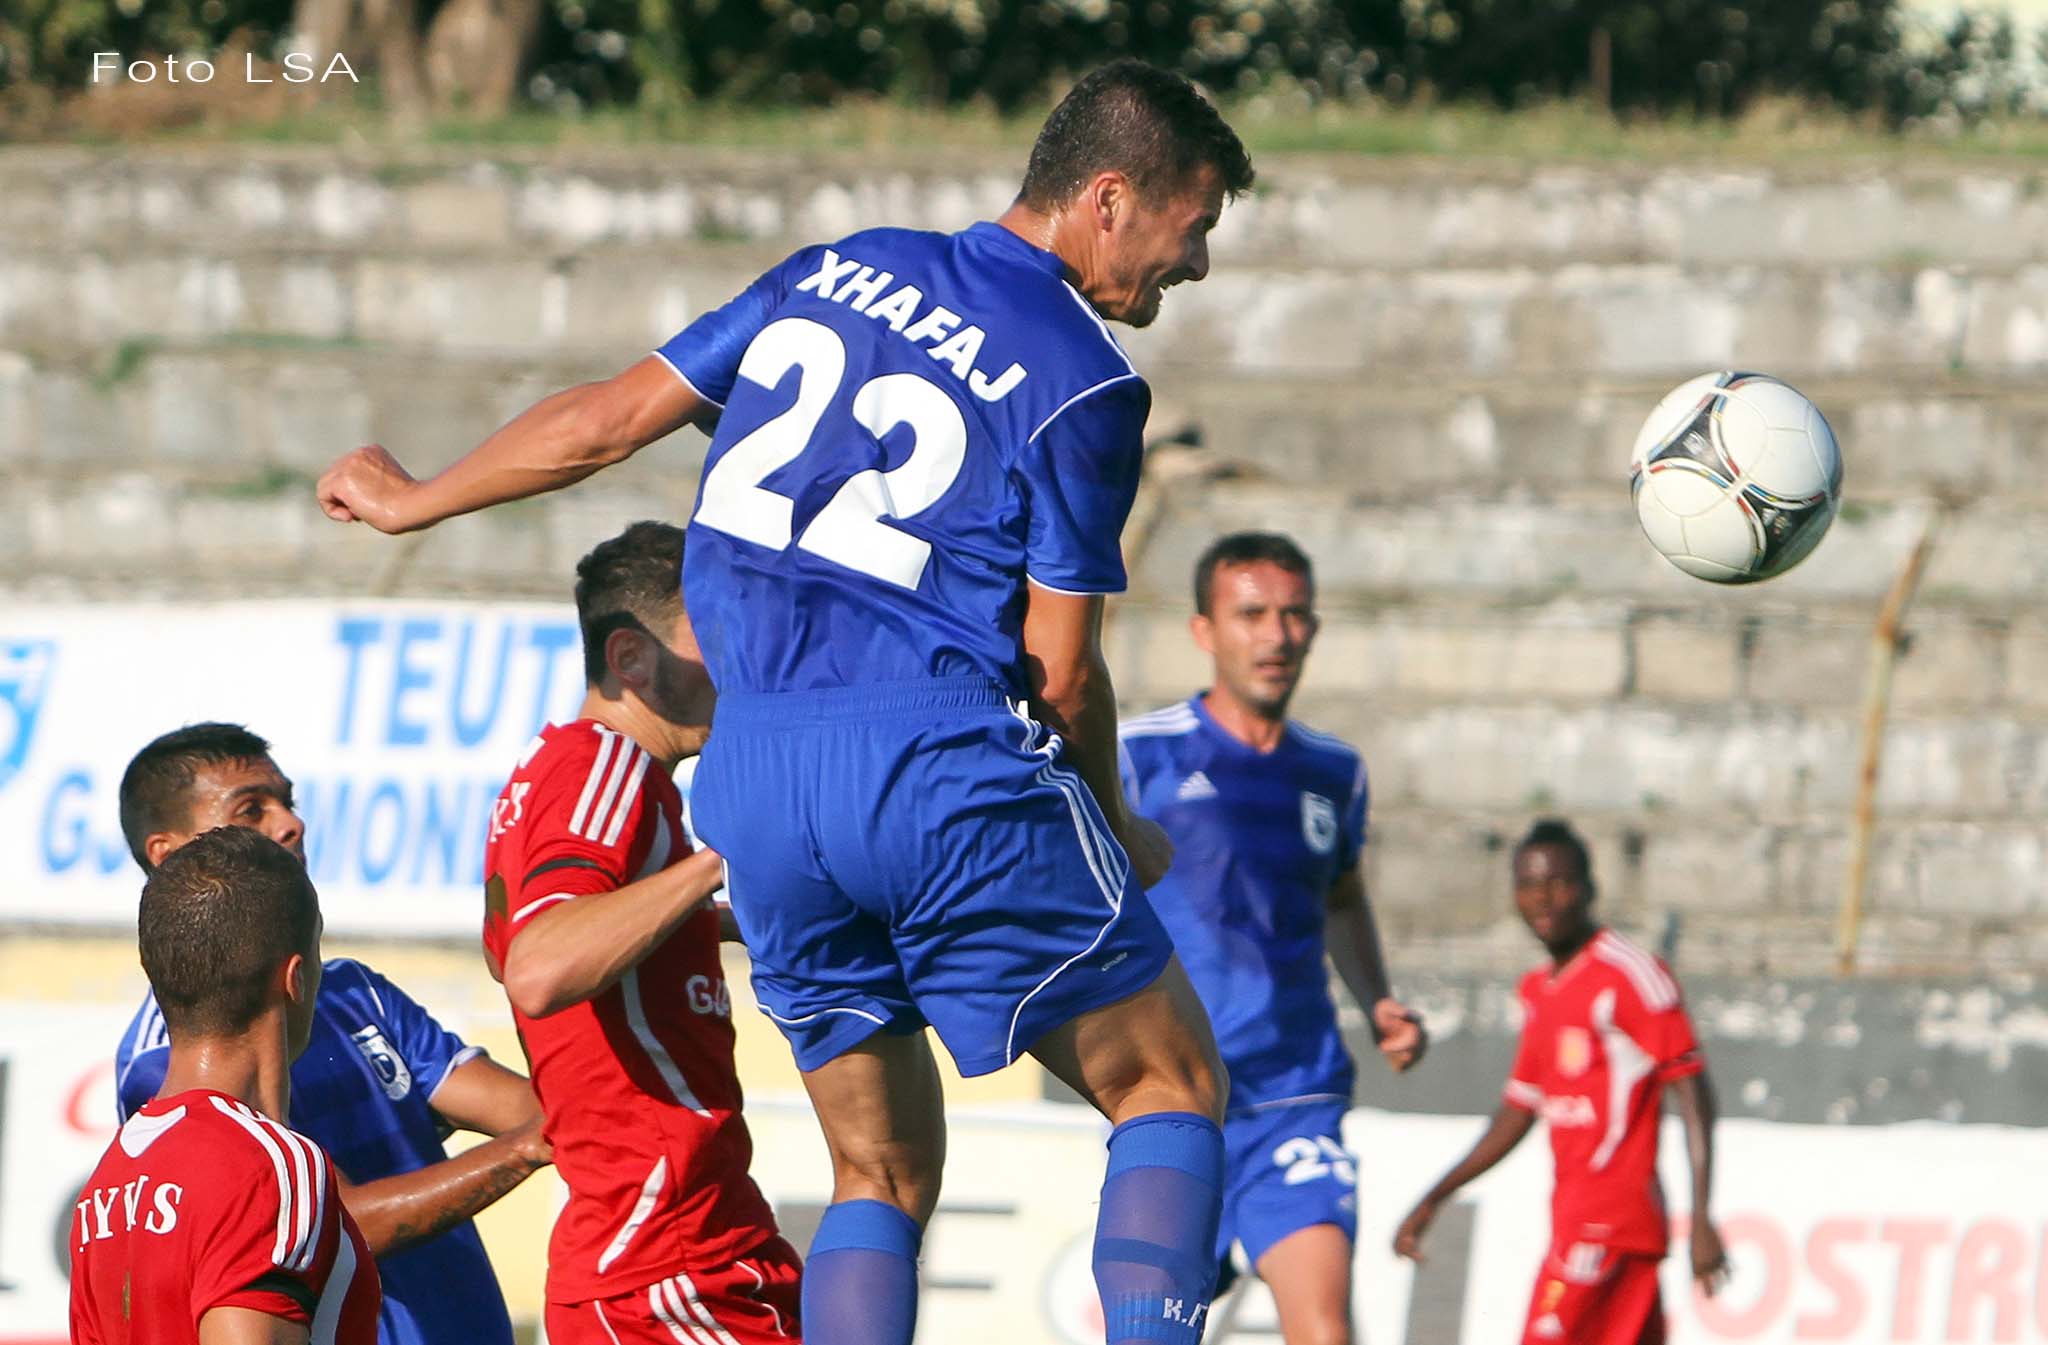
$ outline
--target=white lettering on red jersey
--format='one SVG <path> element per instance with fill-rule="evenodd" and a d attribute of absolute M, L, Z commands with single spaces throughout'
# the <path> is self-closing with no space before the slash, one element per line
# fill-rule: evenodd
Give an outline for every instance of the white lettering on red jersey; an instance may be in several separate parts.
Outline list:
<path fill-rule="evenodd" d="M 1610 930 L 1602 930 L 1563 968 L 1542 967 L 1527 974 L 1518 986 L 1525 1016 L 1518 1054 L 1503 1094 L 1507 1103 L 1539 1114 L 1548 1122 L 1556 1170 L 1553 1210 L 1554 1237 L 1626 1251 L 1661 1254 L 1668 1246 L 1668 1220 L 1655 1169 L 1663 1084 L 1705 1068 L 1677 983 L 1661 961 Z"/>
<path fill-rule="evenodd" d="M 536 1020 L 513 1010 L 559 1172 L 571 1193 L 549 1243 L 549 1300 L 573 1304 L 628 1292 L 685 1271 L 729 1263 L 777 1234 L 771 1210 L 748 1174 L 752 1153 L 736 1071 L 730 995 L 720 958 L 718 917 L 707 902 L 618 982 L 592 999 Z M 633 740 L 590 720 L 543 729 L 498 799 L 486 853 L 487 903 L 483 942 L 498 966 L 536 915 L 558 904 L 618 889 L 659 871 L 688 853 L 680 796 L 672 778 Z"/>
<path fill-rule="evenodd" d="M 377 1270 L 359 1231 L 342 1206 L 332 1164 L 317 1144 L 228 1094 L 193 1090 L 148 1102 L 123 1125 L 80 1193 L 71 1226 L 70 1325 L 74 1345 L 197 1345 L 201 1318 L 218 1307 L 247 1308 L 305 1326 L 313 1345 L 376 1345 L 381 1297 Z"/>

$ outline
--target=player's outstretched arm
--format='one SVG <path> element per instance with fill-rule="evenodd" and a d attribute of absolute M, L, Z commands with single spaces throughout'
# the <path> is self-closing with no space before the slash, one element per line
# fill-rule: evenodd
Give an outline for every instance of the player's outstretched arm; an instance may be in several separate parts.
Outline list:
<path fill-rule="evenodd" d="M 1427 1049 L 1427 1036 L 1420 1016 L 1393 996 L 1380 939 L 1361 867 L 1355 864 L 1344 871 L 1332 885 L 1326 900 L 1328 953 L 1342 981 L 1372 1025 L 1375 1041 L 1391 1068 L 1402 1073 L 1419 1062 Z"/>
<path fill-rule="evenodd" d="M 513 940 L 504 960 L 503 983 L 513 1005 L 527 1017 L 542 1018 L 599 994 L 644 959 L 723 883 L 722 861 L 716 851 L 700 850 L 655 874 L 612 891 L 589 894 L 554 903 L 529 919 Z"/>
<path fill-rule="evenodd" d="M 1692 1273 L 1702 1291 L 1711 1296 L 1725 1283 L 1729 1270 L 1723 1244 L 1709 1214 L 1713 1161 L 1712 1129 L 1716 1116 L 1715 1099 L 1710 1079 L 1704 1071 L 1674 1080 L 1669 1086 L 1684 1127 L 1693 1192 L 1690 1238 Z"/>
<path fill-rule="evenodd" d="M 552 1161 L 552 1152 L 536 1118 L 445 1160 L 417 1170 L 358 1185 L 341 1180 L 340 1191 L 344 1205 L 357 1224 L 373 1256 L 381 1256 L 425 1242 L 486 1209 Z"/>
<path fill-rule="evenodd" d="M 360 447 L 336 460 L 319 479 L 316 493 L 323 512 L 338 522 L 361 521 L 386 534 L 423 529 L 451 517 L 563 488 L 629 456 L 687 423 L 711 424 L 719 410 L 651 355 L 610 379 L 576 386 L 548 397 L 530 407 L 440 473 L 425 480 L 416 480 L 381 444 Z"/>
<path fill-rule="evenodd" d="M 1421 1263 L 1424 1259 L 1421 1245 L 1428 1229 L 1444 1203 L 1458 1190 L 1496 1165 L 1526 1137 L 1534 1123 L 1534 1113 L 1504 1102 L 1496 1111 L 1487 1130 L 1469 1153 L 1436 1183 L 1403 1220 L 1397 1231 L 1393 1245 L 1395 1254 Z"/>
<path fill-rule="evenodd" d="M 310 1331 L 307 1326 L 249 1308 L 228 1306 L 212 1308 L 201 1317 L 198 1334 L 200 1345 L 305 1345 L 310 1339 Z"/>
<path fill-rule="evenodd" d="M 1129 854 L 1140 886 L 1150 887 L 1162 877 L 1172 860 L 1172 845 L 1158 825 L 1132 812 L 1124 796 L 1118 765 L 1116 696 L 1100 643 L 1105 599 L 1099 594 L 1067 594 L 1029 582 L 1022 640 L 1034 717 L 1066 739 L 1066 757 L 1091 790 L 1111 830 Z"/>

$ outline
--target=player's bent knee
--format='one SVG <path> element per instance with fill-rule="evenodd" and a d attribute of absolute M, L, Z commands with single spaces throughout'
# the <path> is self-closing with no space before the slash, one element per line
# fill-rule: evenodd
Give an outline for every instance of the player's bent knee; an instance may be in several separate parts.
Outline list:
<path fill-rule="evenodd" d="M 1186 1049 L 1162 1051 L 1144 1058 L 1138 1077 L 1105 1111 L 1113 1121 L 1119 1122 L 1137 1115 L 1161 1112 L 1183 1112 L 1201 1115 L 1220 1125 L 1224 1116 L 1229 1087 L 1227 1070 L 1210 1042 L 1205 1050 L 1191 1041 Z"/>
<path fill-rule="evenodd" d="M 1167 1089 L 1178 1095 L 1178 1104 L 1157 1110 L 1180 1110 L 1204 1115 L 1221 1124 L 1229 1094 L 1229 1074 L 1205 1019 L 1195 1024 L 1181 1023 L 1179 1039 L 1161 1042 L 1162 1049 L 1148 1059 L 1146 1087 Z"/>
<path fill-rule="evenodd" d="M 921 1226 L 928 1221 L 938 1201 L 943 1157 L 918 1146 L 887 1144 L 850 1153 L 834 1145 L 832 1152 L 835 1180 L 833 1202 L 862 1199 L 882 1201 L 903 1211 Z"/>
<path fill-rule="evenodd" d="M 1348 1323 L 1334 1311 L 1318 1314 L 1309 1320 L 1297 1324 L 1289 1323 L 1284 1333 L 1286 1345 L 1353 1345 L 1353 1337 Z"/>
<path fill-rule="evenodd" d="M 1173 1109 L 1204 1115 L 1220 1125 L 1224 1117 L 1229 1091 L 1229 1081 L 1227 1069 L 1213 1051 L 1208 1059 L 1194 1061 L 1191 1068 L 1185 1069 L 1178 1083 L 1184 1095 L 1182 1103 Z"/>
<path fill-rule="evenodd" d="M 1116 1124 L 1152 1112 L 1188 1112 L 1221 1122 L 1228 1093 L 1228 1078 L 1206 1015 L 1177 963 L 1172 963 L 1153 984 L 1127 998 L 1088 1013 L 1036 1042 L 1031 1054 Z"/>

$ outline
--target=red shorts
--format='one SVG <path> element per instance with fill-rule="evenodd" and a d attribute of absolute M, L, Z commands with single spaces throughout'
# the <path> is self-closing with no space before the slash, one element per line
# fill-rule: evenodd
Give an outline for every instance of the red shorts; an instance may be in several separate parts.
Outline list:
<path fill-rule="evenodd" d="M 1661 1257 L 1618 1251 L 1593 1243 L 1573 1242 L 1552 1245 L 1536 1284 L 1523 1339 L 1524 1345 L 1662 1345 L 1666 1339 L 1658 1279 Z"/>
<path fill-rule="evenodd" d="M 645 1287 L 605 1299 L 571 1303 L 548 1302 L 545 1313 L 546 1334 L 550 1345 L 795 1345 L 802 1340 L 799 1319 L 800 1258 L 784 1239 L 777 1237 L 725 1266 L 678 1274 Z"/>

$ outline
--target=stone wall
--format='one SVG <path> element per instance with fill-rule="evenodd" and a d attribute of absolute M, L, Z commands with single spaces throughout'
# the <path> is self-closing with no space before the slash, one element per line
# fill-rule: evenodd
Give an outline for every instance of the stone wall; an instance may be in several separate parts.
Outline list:
<path fill-rule="evenodd" d="M 1947 509 L 1899 675 L 1882 785 L 1865 964 L 1880 971 L 2025 970 L 2048 954 L 2048 616 L 2039 600 L 2048 569 L 2048 178 L 2029 166 L 1531 167 L 1292 158 L 1262 163 L 1262 191 L 1225 216 L 1209 281 L 1173 291 L 1158 326 L 1127 341 L 1158 393 L 1157 435 L 1190 443 L 1147 501 L 1131 596 L 1115 606 L 1112 654 L 1126 703 L 1141 708 L 1190 691 L 1205 675 L 1184 634 L 1188 564 L 1216 531 L 1255 524 L 1292 531 L 1318 559 L 1327 622 L 1301 712 L 1366 748 L 1376 791 L 1371 876 L 1398 960 L 1448 971 L 1518 964 L 1531 947 L 1506 913 L 1505 846 L 1535 812 L 1568 813 L 1595 839 L 1611 917 L 1674 945 L 1688 969 L 1798 974 L 1824 969 L 1842 881 L 1871 624 L 1879 597 L 1937 503 Z M 545 390 L 618 369 L 799 243 L 879 222 L 952 228 L 1003 206 L 1013 166 L 950 151 L 874 157 L 680 151 L 360 160 L 334 150 L 0 150 L 0 470 L 11 523 L 0 530 L 0 586 L 17 594 L 481 593 L 556 596 L 581 549 L 631 516 L 683 514 L 702 449 L 688 434 L 572 492 L 392 543 L 324 523 L 310 504 L 310 478 L 340 449 L 374 438 L 420 469 L 439 466 Z M 1757 589 L 1720 590 L 1672 572 L 1641 541 L 1627 499 L 1623 461 L 1640 416 L 1681 377 L 1730 365 L 1776 372 L 1820 400 L 1846 446 L 1849 506 L 1818 554 L 1793 575 Z"/>

